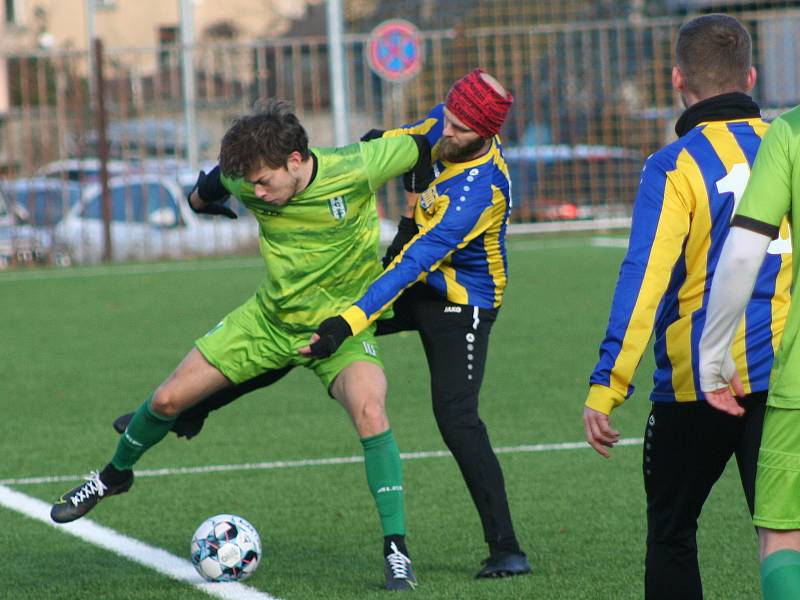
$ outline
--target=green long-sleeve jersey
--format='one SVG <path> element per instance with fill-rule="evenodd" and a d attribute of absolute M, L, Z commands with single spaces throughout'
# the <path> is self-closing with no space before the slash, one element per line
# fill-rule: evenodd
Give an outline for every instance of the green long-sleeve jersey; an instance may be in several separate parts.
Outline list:
<path fill-rule="evenodd" d="M 359 297 L 382 271 L 379 243 L 379 223 L 374 192 L 387 181 L 411 169 L 418 160 L 418 147 L 410 135 L 353 144 L 342 148 L 310 148 L 317 162 L 316 173 L 308 187 L 281 207 L 269 205 L 255 197 L 253 185 L 243 179 L 232 179 L 222 175 L 222 184 L 253 212 L 260 225 L 260 249 L 268 273 L 256 293 L 268 322 L 287 331 L 312 333 L 323 319 L 340 313 Z"/>
<path fill-rule="evenodd" d="M 767 253 L 771 254 L 787 251 L 790 243 L 792 252 L 793 296 L 797 291 L 798 271 L 800 267 L 800 212 L 798 208 L 800 201 L 800 105 L 773 121 L 759 149 L 752 172 L 744 194 L 731 224 L 770 236 L 774 241 Z M 800 409 L 800 304 L 795 296 L 789 311 L 782 340 L 774 361 L 769 386 L 769 404 L 782 408 Z M 785 216 L 789 216 L 791 228 L 791 242 L 781 238 L 780 226 Z"/>

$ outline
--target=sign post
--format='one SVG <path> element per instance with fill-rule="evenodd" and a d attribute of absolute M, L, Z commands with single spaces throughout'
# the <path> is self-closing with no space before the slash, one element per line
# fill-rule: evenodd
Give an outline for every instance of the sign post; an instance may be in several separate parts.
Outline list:
<path fill-rule="evenodd" d="M 388 110 L 384 110 L 384 114 L 389 116 L 388 120 L 395 123 L 403 121 L 403 83 L 411 79 L 420 72 L 423 62 L 423 47 L 419 31 L 412 23 L 401 19 L 391 19 L 383 22 L 376 26 L 371 33 L 368 41 L 367 56 L 369 64 L 374 73 L 391 84 L 391 94 L 385 95 L 383 100 L 392 103 Z"/>

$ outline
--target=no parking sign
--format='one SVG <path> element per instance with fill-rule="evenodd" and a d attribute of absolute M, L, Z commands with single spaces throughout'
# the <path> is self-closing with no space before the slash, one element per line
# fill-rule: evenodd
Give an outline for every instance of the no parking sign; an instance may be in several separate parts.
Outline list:
<path fill-rule="evenodd" d="M 376 74 L 386 80 L 393 82 L 403 82 L 415 76 L 421 70 L 423 59 L 423 47 L 418 29 L 410 22 L 400 19 L 387 20 L 374 28 L 369 38 L 367 54 L 369 65 Z"/>

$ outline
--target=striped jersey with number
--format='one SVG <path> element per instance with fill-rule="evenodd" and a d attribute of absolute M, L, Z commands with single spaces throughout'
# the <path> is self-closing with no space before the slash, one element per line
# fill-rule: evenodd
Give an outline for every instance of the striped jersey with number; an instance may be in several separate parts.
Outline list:
<path fill-rule="evenodd" d="M 590 378 L 591 387 L 586 405 L 606 413 L 621 403 L 634 391 L 630 381 L 653 334 L 656 367 L 651 400 L 661 402 L 705 400 L 699 384 L 698 349 L 706 314 L 711 282 L 735 207 L 743 193 L 767 123 L 759 118 L 702 122 L 680 138 L 647 158 L 634 207 L 632 230 L 627 254 L 622 264 L 614 296 L 606 335 L 600 349 L 600 357 Z M 788 310 L 791 279 L 791 256 L 782 252 L 778 241 L 762 266 L 751 302 L 735 337 L 732 353 L 747 393 L 766 390 L 773 359 Z M 788 225 L 784 225 L 782 235 L 788 237 Z"/>

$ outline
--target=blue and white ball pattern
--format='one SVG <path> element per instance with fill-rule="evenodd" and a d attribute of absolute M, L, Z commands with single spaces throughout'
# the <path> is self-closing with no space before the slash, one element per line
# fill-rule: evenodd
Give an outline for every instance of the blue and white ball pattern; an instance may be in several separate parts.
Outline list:
<path fill-rule="evenodd" d="M 238 581 L 248 578 L 256 569 L 261 557 L 261 544 L 259 535 L 253 526 L 246 520 L 239 516 L 228 514 L 220 514 L 207 519 L 196 530 L 191 542 L 191 559 L 198 573 L 211 582 Z"/>

